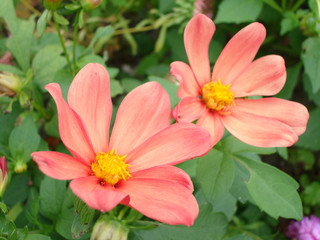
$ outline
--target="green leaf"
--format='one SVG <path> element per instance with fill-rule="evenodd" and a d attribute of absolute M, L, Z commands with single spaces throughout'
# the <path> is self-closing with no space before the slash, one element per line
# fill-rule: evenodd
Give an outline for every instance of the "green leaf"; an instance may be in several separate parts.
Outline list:
<path fill-rule="evenodd" d="M 318 182 L 312 182 L 311 184 L 307 185 L 301 195 L 304 203 L 305 204 L 313 206 L 320 205 L 320 183 Z"/>
<path fill-rule="evenodd" d="M 110 25 L 108 25 L 106 26 L 97 28 L 96 32 L 93 38 L 93 40 L 96 40 L 103 37 L 108 37 L 106 36 L 110 37 L 114 32 L 114 28 Z"/>
<path fill-rule="evenodd" d="M 72 238 L 72 234 L 71 230 L 73 222 L 74 216 L 75 215 L 73 209 L 69 209 L 62 212 L 61 213 L 57 219 L 56 227 L 56 231 L 65 238 L 67 239 L 71 239 Z"/>
<path fill-rule="evenodd" d="M 95 212 L 95 210 L 87 206 L 81 199 L 76 197 L 74 203 L 74 209 L 77 214 L 79 214 L 81 221 L 83 224 L 87 224 L 91 222 L 93 219 Z"/>
<path fill-rule="evenodd" d="M 309 79 L 308 75 L 304 74 L 302 79 L 303 81 L 304 89 L 306 90 L 309 100 L 312 100 L 316 105 L 320 107 L 320 90 L 315 93 L 313 93 L 313 89 L 312 87 L 310 77 Z"/>
<path fill-rule="evenodd" d="M 71 11 L 74 11 L 80 8 L 82 6 L 78 4 L 67 4 L 66 3 L 65 8 Z"/>
<path fill-rule="evenodd" d="M 272 154 L 276 152 L 276 148 L 262 148 L 249 145 L 237 139 L 231 135 L 229 136 L 224 138 L 214 147 L 221 151 L 225 152 L 236 153 L 251 152 L 259 154 Z"/>
<path fill-rule="evenodd" d="M 233 182 L 235 172 L 234 165 L 231 154 L 229 153 L 224 153 L 214 149 L 213 149 L 203 157 L 197 159 L 197 178 L 202 187 L 202 189 L 208 201 L 210 201 L 213 199 L 218 199 L 224 195 L 230 188 Z"/>
<path fill-rule="evenodd" d="M 34 70 L 34 76 L 35 76 L 34 80 L 39 86 L 41 88 L 44 90 L 44 86 L 48 84 L 48 83 L 55 82 L 55 74 L 62 68 L 66 65 L 66 60 L 65 58 L 61 56 L 62 48 L 58 45 L 47 45 L 47 46 L 41 49 L 35 56 L 32 63 L 32 66 Z"/>
<path fill-rule="evenodd" d="M 45 176 L 40 186 L 40 202 L 41 212 L 47 217 L 53 220 L 55 220 L 58 216 L 62 208 L 63 203 L 66 190 L 66 181 L 62 181 L 53 179 L 49 177 Z"/>
<path fill-rule="evenodd" d="M 301 67 L 301 63 L 299 61 L 299 63 L 291 67 L 287 68 L 287 79 L 283 88 L 282 89 L 275 97 L 287 99 L 291 99 L 292 96 L 295 88 L 297 84 L 300 74 Z"/>
<path fill-rule="evenodd" d="M 303 214 L 301 200 L 297 191 L 296 191 L 299 185 L 293 178 L 276 168 L 267 164 L 258 162 L 245 157 L 238 156 L 238 160 L 247 168 L 250 173 L 250 178 L 247 183 L 247 187 L 250 194 L 259 208 L 275 218 L 281 217 L 288 218 L 293 218 L 301 221 Z"/>
<path fill-rule="evenodd" d="M 69 22 L 66 18 L 59 14 L 55 11 L 53 13 L 53 17 L 56 23 L 57 22 L 59 24 L 64 25 L 68 25 L 69 23 Z"/>
<path fill-rule="evenodd" d="M 40 137 L 37 129 L 33 119 L 31 115 L 28 115 L 21 124 L 21 125 L 14 128 L 10 135 L 9 140 L 9 149 L 15 161 L 25 162 L 29 161 L 31 157 L 30 156 L 31 153 L 37 150 L 40 142 Z"/>
<path fill-rule="evenodd" d="M 47 21 L 46 23 L 47 19 L 47 18 L 49 11 L 46 9 L 42 14 L 38 20 L 37 25 L 37 32 L 40 37 L 43 33 L 46 27 Z"/>
<path fill-rule="evenodd" d="M 89 63 L 98 63 L 104 66 L 105 67 L 106 67 L 105 62 L 105 61 L 101 56 L 92 54 L 93 55 L 86 55 L 78 59 L 77 64 L 78 67 L 81 68 L 82 68 Z"/>
<path fill-rule="evenodd" d="M 25 239 L 28 240 L 50 240 L 52 239 L 48 236 L 40 234 L 28 234 L 27 238 Z"/>
<path fill-rule="evenodd" d="M 223 0 L 219 5 L 217 15 L 215 19 L 215 23 L 237 23 L 237 24 L 245 22 L 250 22 L 255 21 L 258 17 L 262 9 L 263 5 L 263 0 L 236 0 L 238 1 L 230 0 Z"/>
<path fill-rule="evenodd" d="M 0 143 L 6 145 L 8 144 L 8 140 L 11 132 L 13 129 L 17 118 L 19 114 L 20 110 L 18 107 L 18 104 L 15 104 L 14 103 L 12 112 L 11 112 L 7 114 L 0 114 L 0 126 L 7 126 L 5 127 L 1 127 L 0 130 Z"/>
<path fill-rule="evenodd" d="M 122 93 L 123 93 L 123 89 L 119 82 L 119 81 L 112 79 L 110 79 L 110 93 L 112 98 Z"/>
<path fill-rule="evenodd" d="M 14 5 L 14 1 L 10 0 L 2 0 L 1 2 L 0 13 L 0 17 L 3 17 L 5 20 L 11 32 L 15 30 L 17 26 L 19 20 L 16 16 L 15 8 Z"/>
<path fill-rule="evenodd" d="M 0 71 L 7 72 L 9 72 L 17 75 L 21 75 L 23 74 L 20 69 L 14 66 L 6 64 L 0 64 Z"/>
<path fill-rule="evenodd" d="M 137 79 L 133 78 L 122 78 L 121 81 L 121 85 L 122 85 L 125 92 L 127 93 L 134 89 L 135 88 L 141 85 L 143 83 Z"/>
<path fill-rule="evenodd" d="M 148 79 L 150 81 L 155 81 L 161 84 L 161 85 L 166 91 L 169 95 L 172 108 L 180 102 L 180 100 L 177 95 L 177 93 L 179 86 L 170 81 L 159 77 L 153 76 L 149 76 Z"/>
<path fill-rule="evenodd" d="M 298 27 L 299 27 L 299 20 L 297 16 L 292 11 L 288 11 L 283 14 L 283 18 L 280 24 L 281 26 L 280 35 L 283 35 L 292 30 Z"/>
<path fill-rule="evenodd" d="M 12 37 L 7 40 L 7 46 L 9 50 L 13 55 L 24 72 L 25 72 L 29 69 L 30 65 L 30 56 L 32 44 L 33 43 L 34 33 L 35 23 L 32 21 L 27 21 L 19 20 L 19 21 L 15 30 L 13 31 L 11 30 Z"/>
<path fill-rule="evenodd" d="M 29 188 L 28 186 L 28 182 L 29 178 L 27 173 L 22 173 L 24 174 L 13 175 L 9 185 L 8 185 L 4 194 L 4 202 L 10 207 L 12 207 L 18 203 L 26 200 L 28 195 Z M 19 189 L 18 191 L 16 190 Z"/>
<path fill-rule="evenodd" d="M 200 210 L 199 215 L 195 222 L 193 226 L 189 227 L 178 225 L 179 226 L 161 225 L 153 230 L 147 231 L 134 231 L 136 235 L 135 240 L 150 240 L 148 239 L 157 240 L 169 239 L 180 240 L 192 240 L 196 239 L 207 240 L 221 240 L 225 233 L 228 223 L 227 219 L 224 214 L 220 213 L 215 213 L 212 208 L 210 204 L 204 204 L 199 206 Z"/>
<path fill-rule="evenodd" d="M 90 228 L 91 228 L 91 224 L 84 224 L 81 219 L 80 214 L 75 214 L 75 216 L 73 220 L 71 228 L 72 236 L 73 238 L 77 239 L 81 237 L 88 232 L 89 232 Z"/>
<path fill-rule="evenodd" d="M 319 107 L 310 111 L 310 116 L 307 127 L 306 132 L 300 136 L 298 141 L 295 145 L 297 146 L 306 148 L 315 151 L 319 151 L 320 149 L 320 127 L 319 123 L 320 115 L 320 109 Z"/>
<path fill-rule="evenodd" d="M 309 78 L 312 86 L 312 92 L 315 93 L 320 90 L 320 39 L 318 38 L 309 38 L 303 42 L 303 48 L 302 59 L 305 71 Z"/>

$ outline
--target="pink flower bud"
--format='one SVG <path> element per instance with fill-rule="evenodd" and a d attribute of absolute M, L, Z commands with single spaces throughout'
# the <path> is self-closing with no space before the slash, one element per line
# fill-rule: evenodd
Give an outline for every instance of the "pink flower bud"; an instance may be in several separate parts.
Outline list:
<path fill-rule="evenodd" d="M 2 197 L 5 190 L 6 186 L 8 182 L 8 174 L 7 174 L 8 172 L 7 167 L 6 160 L 4 156 L 3 155 L 0 159 L 0 197 Z"/>
<path fill-rule="evenodd" d="M 92 10 L 96 8 L 101 4 L 102 0 L 81 0 L 81 4 L 84 10 L 87 11 Z"/>

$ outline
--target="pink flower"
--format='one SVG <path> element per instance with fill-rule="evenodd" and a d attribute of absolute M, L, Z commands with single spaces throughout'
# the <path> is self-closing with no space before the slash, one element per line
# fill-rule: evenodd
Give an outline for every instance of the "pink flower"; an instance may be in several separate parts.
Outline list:
<path fill-rule="evenodd" d="M 68 103 L 63 99 L 59 85 L 55 83 L 48 84 L 46 88 L 55 100 L 58 109 L 59 127 L 60 135 L 63 142 L 73 156 L 51 151 L 32 152 L 33 160 L 37 163 L 41 171 L 52 178 L 64 180 L 72 180 L 70 184 L 72 191 L 90 207 L 104 212 L 109 211 L 120 203 L 132 207 L 148 217 L 173 225 L 177 224 L 192 225 L 198 213 L 198 203 L 192 194 L 193 186 L 189 176 L 182 170 L 171 165 L 205 154 L 210 148 L 210 135 L 206 130 L 190 124 L 176 124 L 170 125 L 170 101 L 168 95 L 157 82 L 150 82 L 142 85 L 135 89 L 126 96 L 119 107 L 111 136 L 109 141 L 109 126 L 112 113 L 112 104 L 110 96 L 109 76 L 104 67 L 98 64 L 88 64 L 77 75 L 70 86 L 68 94 Z"/>
<path fill-rule="evenodd" d="M 3 156 L 1 157 L 0 158 L 0 197 L 2 197 L 6 188 L 8 181 L 8 172 L 6 160 L 4 156 Z"/>
<path fill-rule="evenodd" d="M 180 62 L 172 62 L 171 67 L 171 74 L 180 81 L 180 87 L 178 91 L 178 96 L 181 100 L 172 113 L 174 118 L 179 122 L 191 122 L 198 119 L 197 124 L 207 129 L 211 134 L 213 146 L 221 139 L 224 133 L 224 126 L 234 136 L 245 143 L 260 147 L 289 146 L 295 143 L 300 135 L 305 131 L 309 115 L 307 109 L 299 103 L 271 97 L 258 99 L 246 99 L 247 96 L 261 95 L 268 96 L 278 93 L 282 88 L 286 79 L 286 72 L 284 59 L 277 55 L 269 55 L 253 60 L 260 46 L 265 39 L 266 31 L 263 25 L 259 23 L 252 23 L 238 32 L 227 44 L 216 62 L 211 75 L 208 54 L 208 47 L 215 30 L 215 25 L 209 18 L 202 14 L 198 14 L 191 19 L 187 25 L 184 34 L 184 42 L 190 65 Z"/>
<path fill-rule="evenodd" d="M 288 227 L 286 235 L 290 238 L 292 239 L 303 240 L 319 240 L 320 238 L 320 219 L 313 215 L 310 218 L 305 216 L 306 217 L 303 217 L 302 221 L 298 221 L 291 223 Z"/>

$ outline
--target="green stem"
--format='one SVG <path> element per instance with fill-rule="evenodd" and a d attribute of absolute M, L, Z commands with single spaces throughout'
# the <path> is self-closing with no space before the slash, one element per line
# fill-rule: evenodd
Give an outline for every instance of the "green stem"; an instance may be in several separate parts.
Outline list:
<path fill-rule="evenodd" d="M 124 217 L 125 213 L 129 210 L 129 207 L 125 206 L 120 210 L 118 217 L 116 217 L 120 220 Z"/>
<path fill-rule="evenodd" d="M 283 12 L 282 8 L 278 5 L 276 1 L 272 0 L 264 0 L 264 2 L 276 10 L 281 13 Z"/>
<path fill-rule="evenodd" d="M 73 60 L 74 76 L 77 73 L 78 69 L 78 67 L 76 63 L 76 52 L 77 38 L 79 26 L 79 17 L 80 11 L 77 11 L 74 24 L 75 24 L 74 28 L 73 45 Z"/>
<path fill-rule="evenodd" d="M 294 12 L 295 11 L 306 1 L 304 0 L 301 0 L 297 1 L 294 5 L 291 10 Z"/>
<path fill-rule="evenodd" d="M 72 72 L 72 67 L 70 61 L 65 45 L 61 34 L 61 30 L 59 25 L 55 19 L 54 20 L 56 28 L 56 30 L 57 30 L 61 45 L 63 49 L 64 54 L 66 58 L 68 66 L 70 71 Z"/>

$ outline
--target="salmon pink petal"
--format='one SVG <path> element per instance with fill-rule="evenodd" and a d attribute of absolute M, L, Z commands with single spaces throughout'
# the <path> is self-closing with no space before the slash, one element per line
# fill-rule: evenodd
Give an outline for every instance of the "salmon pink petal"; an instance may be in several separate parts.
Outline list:
<path fill-rule="evenodd" d="M 309 119 L 309 115 L 308 111 L 306 107 L 299 103 L 282 99 L 276 98 L 264 98 L 260 99 L 236 99 L 235 104 L 238 111 L 249 113 L 278 120 L 279 121 L 287 125 L 292 128 L 296 135 L 300 135 L 305 132 L 308 119 Z"/>
<path fill-rule="evenodd" d="M 42 151 L 38 152 L 33 152 L 31 155 L 33 159 L 38 165 L 40 170 L 45 174 L 52 178 L 63 180 L 69 180 L 82 177 L 89 176 L 91 171 L 90 166 L 82 163 L 73 157 L 69 156 L 69 155 L 57 152 L 49 151 Z"/>
<path fill-rule="evenodd" d="M 188 96 L 200 96 L 201 94 L 201 88 L 200 88 L 196 79 L 190 67 L 186 63 L 177 61 L 170 64 L 170 71 L 173 76 L 180 82 L 180 86 L 177 93 L 178 97 L 181 99 Z"/>
<path fill-rule="evenodd" d="M 194 97 L 184 97 L 180 102 L 174 109 L 172 114 L 174 119 L 175 119 L 180 122 L 191 122 L 199 118 L 206 110 L 206 105 L 203 103 L 201 99 Z"/>
<path fill-rule="evenodd" d="M 170 115 L 171 109 L 169 96 L 158 82 L 149 82 L 138 87 L 131 91 L 123 100 L 118 110 L 113 129 L 110 141 L 110 148 L 113 148 L 119 155 L 126 155 L 134 148 L 159 131 L 170 125 Z"/>
<path fill-rule="evenodd" d="M 94 176 L 88 176 L 90 177 L 85 177 L 72 180 L 70 184 L 70 187 L 74 194 L 84 201 L 88 206 L 94 209 L 98 210 L 102 212 L 107 212 L 111 210 L 127 197 L 128 197 L 128 194 L 118 191 L 113 187 L 108 184 L 102 185 L 100 184 L 100 180 Z"/>
<path fill-rule="evenodd" d="M 199 126 L 204 128 L 209 131 L 209 132 L 211 136 L 211 145 L 213 146 L 223 137 L 224 131 L 224 126 L 219 115 L 219 114 L 213 112 L 207 109 L 205 113 L 198 119 L 197 124 Z"/>
<path fill-rule="evenodd" d="M 215 64 L 213 71 L 212 77 L 211 81 L 217 81 L 220 79 L 222 84 L 227 85 L 233 82 L 237 76 L 241 74 L 245 69 L 253 60 L 259 48 L 264 40 L 266 35 L 266 31 L 263 25 L 259 23 L 252 23 L 238 32 L 227 44 L 221 53 Z"/>
<path fill-rule="evenodd" d="M 61 90 L 59 85 L 55 83 L 51 83 L 45 87 L 49 92 L 55 101 L 57 106 L 58 113 L 59 127 L 60 136 L 63 142 L 73 155 L 85 162 L 89 163 L 96 158 L 92 146 L 86 130 L 82 121 L 79 117 L 73 110 L 65 101 L 62 96 Z"/>
<path fill-rule="evenodd" d="M 190 65 L 193 72 L 195 76 L 200 88 L 202 89 L 203 85 L 210 81 L 210 65 L 208 55 L 209 45 L 212 37 L 215 31 L 215 24 L 206 16 L 202 14 L 198 14 L 193 17 L 188 23 L 185 29 L 184 36 L 184 41 L 185 47 Z"/>
<path fill-rule="evenodd" d="M 280 56 L 276 55 L 271 55 L 263 57 L 256 60 L 248 66 L 248 68 L 234 81 L 230 87 L 231 92 L 235 92 L 235 97 L 241 97 L 257 95 L 261 95 L 268 96 L 276 94 L 281 90 L 285 83 L 286 79 L 286 71 L 284 59 Z"/>
<path fill-rule="evenodd" d="M 250 113 L 240 111 L 236 110 L 236 106 L 232 108 L 232 113 L 228 115 L 221 116 L 222 121 L 224 125 L 230 133 L 241 141 L 254 146 L 261 147 L 287 147 L 293 145 L 298 139 L 298 138 L 294 131 L 286 124 L 278 120 L 269 117 L 261 116 Z"/>
<path fill-rule="evenodd" d="M 186 160 L 203 155 L 210 150 L 210 136 L 207 130 L 190 123 L 178 123 L 170 126 L 152 137 L 128 154 L 126 162 L 131 165 L 130 172 L 134 172 L 162 165 L 174 165 Z"/>
<path fill-rule="evenodd" d="M 159 166 L 152 168 L 147 169 L 132 173 L 132 177 L 136 179 L 136 178 L 143 179 L 164 179 L 171 182 L 178 183 L 184 186 L 192 192 L 193 192 L 193 185 L 191 180 L 188 174 L 181 169 L 173 166 L 166 165 L 164 166 Z"/>
<path fill-rule="evenodd" d="M 68 101 L 73 110 L 79 115 L 84 123 L 93 146 L 95 152 L 107 152 L 108 148 L 109 128 L 112 111 L 112 104 L 110 94 L 110 82 L 108 72 L 102 65 L 95 63 L 91 63 L 82 68 L 76 76 L 70 86 L 68 94 Z"/>
<path fill-rule="evenodd" d="M 130 195 L 130 201 L 123 201 L 122 203 L 135 209 L 150 218 L 172 225 L 176 225 L 180 224 L 190 226 L 193 224 L 198 214 L 199 210 L 198 204 L 191 191 L 182 184 L 162 179 L 136 178 L 132 178 L 124 182 L 122 180 L 116 188 Z"/>

